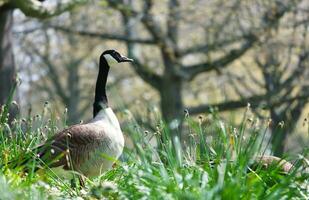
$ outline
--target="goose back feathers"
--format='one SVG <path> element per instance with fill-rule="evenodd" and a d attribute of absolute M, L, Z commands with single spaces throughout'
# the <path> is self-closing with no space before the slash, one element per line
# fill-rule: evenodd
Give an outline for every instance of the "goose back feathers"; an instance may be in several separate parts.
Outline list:
<path fill-rule="evenodd" d="M 78 125 L 74 125 L 64 130 L 57 134 L 44 144 L 39 147 L 39 153 L 38 155 L 43 162 L 48 164 L 51 167 L 57 167 L 61 166 L 67 170 L 73 170 L 81 173 L 87 176 L 93 176 L 97 175 L 111 167 L 113 163 L 121 155 L 124 144 L 123 136 L 118 122 L 111 108 L 107 108 L 100 111 L 96 117 L 87 124 Z"/>

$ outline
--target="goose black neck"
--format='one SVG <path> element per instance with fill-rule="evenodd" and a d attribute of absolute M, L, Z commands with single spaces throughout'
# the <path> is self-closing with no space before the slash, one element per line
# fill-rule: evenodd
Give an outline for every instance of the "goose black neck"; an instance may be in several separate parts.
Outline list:
<path fill-rule="evenodd" d="M 95 117 L 100 110 L 104 108 L 108 107 L 108 102 L 106 94 L 106 86 L 108 73 L 110 68 L 106 60 L 103 55 L 101 55 L 100 60 L 99 67 L 99 71 L 96 83 L 95 94 L 95 100 L 93 106 L 93 117 Z"/>

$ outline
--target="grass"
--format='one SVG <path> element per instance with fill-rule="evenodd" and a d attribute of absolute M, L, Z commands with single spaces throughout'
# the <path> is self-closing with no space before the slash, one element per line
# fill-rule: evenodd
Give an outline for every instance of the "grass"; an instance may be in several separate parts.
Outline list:
<path fill-rule="evenodd" d="M 124 127 L 124 131 L 129 134 L 132 139 L 133 147 L 125 149 L 121 159 L 116 167 L 96 178 L 87 181 L 86 188 L 80 189 L 71 186 L 70 180 L 62 179 L 58 177 L 48 168 L 37 173 L 31 171 L 25 175 L 20 168 L 11 169 L 8 162 L 22 156 L 35 156 L 31 149 L 51 135 L 57 132 L 58 128 L 65 124 L 65 117 L 58 119 L 45 107 L 41 115 L 15 120 L 10 127 L 7 121 L 7 109 L 2 109 L 0 116 L 0 199 L 100 199 L 104 198 L 111 199 L 309 199 L 309 174 L 302 170 L 302 166 L 306 163 L 307 149 L 296 158 L 292 158 L 295 162 L 295 167 L 287 176 L 279 172 L 277 165 L 266 170 L 259 167 L 253 172 L 249 167 L 253 156 L 263 154 L 270 145 L 264 142 L 267 131 L 267 124 L 263 126 L 257 126 L 244 115 L 243 121 L 239 126 L 235 127 L 226 123 L 215 114 L 206 116 L 201 116 L 197 119 L 186 116 L 184 122 L 185 132 L 190 134 L 183 139 L 183 144 L 176 138 L 171 140 L 170 131 L 159 117 L 156 122 L 156 132 L 147 132 L 133 119 Z"/>

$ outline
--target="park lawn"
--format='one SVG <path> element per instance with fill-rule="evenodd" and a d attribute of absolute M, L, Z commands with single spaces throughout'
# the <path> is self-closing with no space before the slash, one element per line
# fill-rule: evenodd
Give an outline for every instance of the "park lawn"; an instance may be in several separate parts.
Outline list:
<path fill-rule="evenodd" d="M 252 157 L 265 153 L 269 146 L 265 140 L 268 127 L 267 123 L 258 126 L 252 120 L 248 120 L 245 113 L 243 121 L 239 126 L 234 126 L 225 122 L 216 114 L 201 116 L 196 119 L 187 116 L 184 121 L 184 130 L 189 134 L 181 145 L 178 138 L 171 139 L 172 133 L 162 121 L 158 120 L 157 131 L 153 133 L 146 131 L 133 120 L 124 128 L 124 132 L 130 135 L 132 146 L 126 147 L 119 162 L 109 171 L 94 179 L 87 180 L 86 187 L 81 189 L 73 180 L 60 178 L 48 167 L 37 172 L 31 171 L 25 174 L 20 167 L 14 168 L 10 167 L 10 162 L 18 157 L 33 156 L 31 149 L 51 135 L 58 131 L 59 121 L 52 114 L 48 120 L 39 115 L 32 118 L 16 120 L 10 128 L 2 112 L 0 126 L 0 150 L 1 154 L 0 167 L 0 199 L 112 199 L 277 199 L 309 199 L 309 174 L 301 168 L 307 161 L 308 149 L 304 149 L 303 153 L 296 158 L 286 158 L 293 160 L 295 167 L 289 174 L 281 174 L 277 166 L 266 169 L 259 168 L 255 171 L 248 167 L 252 161 Z M 64 118 L 60 118 L 60 124 L 65 122 Z"/>

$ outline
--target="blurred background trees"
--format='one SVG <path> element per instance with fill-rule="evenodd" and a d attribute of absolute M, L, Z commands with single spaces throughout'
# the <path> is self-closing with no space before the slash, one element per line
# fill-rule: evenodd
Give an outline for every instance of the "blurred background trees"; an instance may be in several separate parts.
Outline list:
<path fill-rule="evenodd" d="M 77 4 L 85 2 L 81 0 L 72 0 L 65 3 L 57 2 L 52 2 L 55 4 L 51 6 L 45 6 L 41 3 L 45 0 L 1 0 L 0 3 L 0 105 L 6 103 L 8 97 L 16 81 L 15 72 L 15 66 L 14 55 L 12 45 L 14 39 L 12 35 L 13 27 L 13 11 L 18 10 L 22 12 L 25 16 L 32 17 L 42 19 L 58 15 L 73 8 Z M 14 107 L 10 111 L 11 118 L 18 113 L 18 108 Z"/>
<path fill-rule="evenodd" d="M 14 37 L 15 58 L 23 83 L 18 94 L 23 96 L 22 107 L 25 111 L 30 107 L 34 113 L 38 112 L 44 101 L 51 101 L 57 112 L 61 113 L 68 107 L 68 123 L 90 118 L 94 84 L 97 71 L 98 56 L 104 49 L 115 48 L 136 60 L 134 64 L 111 70 L 109 96 L 114 107 L 120 111 L 130 109 L 136 117 L 141 111 L 143 115 L 139 119 L 149 130 L 156 130 L 150 125 L 151 113 L 156 113 L 156 107 L 160 108 L 164 121 L 171 126 L 173 134 L 180 134 L 181 123 L 185 115 L 184 110 L 191 115 L 203 114 L 215 111 L 223 112 L 226 119 L 236 123 L 249 103 L 255 115 L 264 120 L 272 119 L 271 131 L 274 154 L 280 155 L 284 152 L 288 135 L 302 131 L 296 128 L 297 122 L 301 123 L 308 111 L 309 88 L 308 46 L 309 4 L 304 0 L 275 1 L 271 0 L 256 1 L 194 0 L 189 1 L 179 0 L 154 1 L 150 0 L 137 1 L 129 0 L 106 0 L 102 1 L 93 1 L 49 20 L 39 21 L 25 17 L 21 12 L 15 12 Z M 37 4 L 41 8 L 51 6 L 46 2 Z M 26 15 L 42 18 L 40 14 L 32 15 L 20 9 Z M 61 12 L 71 8 L 72 4 L 61 8 Z M 43 19 L 49 15 L 42 14 Z"/>

